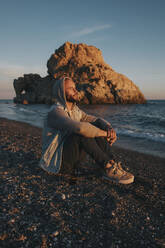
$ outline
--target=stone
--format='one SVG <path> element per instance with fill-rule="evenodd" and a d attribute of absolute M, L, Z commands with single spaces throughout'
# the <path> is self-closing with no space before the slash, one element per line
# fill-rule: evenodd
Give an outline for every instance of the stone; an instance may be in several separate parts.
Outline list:
<path fill-rule="evenodd" d="M 48 76 L 47 76 L 43 78 L 39 76 L 41 75 L 35 74 L 24 74 L 24 76 L 17 79 L 15 79 L 13 83 L 16 94 L 16 98 L 15 96 L 14 101 L 16 103 L 28 103 L 32 104 L 36 103 L 51 104 L 51 100 L 52 98 L 51 94 L 52 86 L 54 82 L 54 80 L 52 77 Z"/>
<path fill-rule="evenodd" d="M 73 79 L 79 92 L 80 104 L 100 104 L 104 103 L 115 104 L 142 103 L 146 103 L 146 100 L 144 96 L 137 86 L 129 79 L 126 76 L 116 72 L 104 60 L 101 52 L 98 48 L 81 43 L 79 44 L 73 44 L 67 41 L 52 54 L 47 62 L 48 76 L 42 78 L 37 74 L 28 74 L 14 80 L 14 88 L 16 93 L 15 102 L 21 103 L 25 100 L 29 103 L 41 103 L 52 104 L 54 100 L 51 93 L 52 91 L 52 87 L 56 80 L 64 76 L 68 76 Z"/>

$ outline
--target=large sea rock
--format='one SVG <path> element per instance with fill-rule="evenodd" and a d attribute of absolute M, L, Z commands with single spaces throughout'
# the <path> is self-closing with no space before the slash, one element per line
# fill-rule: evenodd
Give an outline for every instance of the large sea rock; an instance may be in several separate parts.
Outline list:
<path fill-rule="evenodd" d="M 84 44 L 73 44 L 69 42 L 66 42 L 51 55 L 47 63 L 48 73 L 49 75 L 43 78 L 36 74 L 29 74 L 14 80 L 14 88 L 16 93 L 15 102 L 40 103 L 46 103 L 50 104 L 54 101 L 51 93 L 53 84 L 56 83 L 56 80 L 64 76 L 69 76 L 76 82 L 80 97 L 80 103 L 87 104 L 116 103 L 120 103 L 124 104 L 129 103 L 145 103 L 146 101 L 144 96 L 137 86 L 129 79 L 125 75 L 115 72 L 112 67 L 105 63 L 101 52 L 98 48 Z"/>

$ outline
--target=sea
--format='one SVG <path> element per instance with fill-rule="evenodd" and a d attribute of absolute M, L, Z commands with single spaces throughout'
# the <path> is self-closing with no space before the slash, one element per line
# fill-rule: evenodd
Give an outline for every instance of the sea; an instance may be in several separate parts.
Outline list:
<path fill-rule="evenodd" d="M 83 110 L 90 114 L 101 117 L 105 119 L 111 123 L 113 127 L 117 134 L 117 140 L 115 144 L 120 147 L 132 150 L 165 158 L 165 100 L 148 100 L 146 104 L 139 104 L 117 105 L 108 104 L 100 105 L 84 105 L 78 106 Z M 43 121 L 47 114 L 51 106 L 43 104 L 30 104 L 32 105 L 15 104 L 12 100 L 6 99 L 8 100 L 0 100 L 0 117 L 4 117 L 8 119 L 15 120 L 22 122 L 28 123 L 35 126 L 39 127 L 43 127 Z"/>

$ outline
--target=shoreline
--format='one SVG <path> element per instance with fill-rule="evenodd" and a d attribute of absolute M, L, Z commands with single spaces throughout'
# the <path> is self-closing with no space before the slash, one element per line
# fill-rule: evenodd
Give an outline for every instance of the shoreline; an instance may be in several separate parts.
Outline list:
<path fill-rule="evenodd" d="M 122 140 L 122 144 L 115 144 L 118 143 L 118 139 L 117 142 L 112 146 L 114 147 L 118 148 L 117 149 L 125 151 L 129 151 L 136 154 L 136 153 L 139 154 L 140 154 L 148 156 L 156 157 L 164 160 L 165 162 L 165 157 L 159 156 L 159 154 L 153 154 L 146 152 L 139 151 L 134 149 L 134 148 L 132 149 L 128 147 L 128 148 L 123 147 L 124 145 Z M 35 125 L 29 122 L 30 123 L 19 120 L 9 119 L 5 117 L 0 117 L 0 121 L 4 119 L 8 121 L 13 121 L 19 124 L 19 123 L 24 125 L 25 124 L 26 124 L 32 127 L 37 128 L 40 130 L 42 130 L 42 127 L 37 125 Z M 123 137 L 122 135 L 120 139 L 123 139 Z M 129 140 L 131 140 L 130 138 L 129 136 Z"/>
<path fill-rule="evenodd" d="M 121 108 L 116 105 L 93 105 L 87 105 L 81 108 L 85 111 L 90 114 L 101 116 L 111 122 L 112 117 L 112 122 L 117 133 L 118 138 L 114 145 L 122 148 L 134 151 L 137 151 L 141 153 L 150 154 L 164 158 L 165 158 L 165 154 L 164 152 L 165 148 L 164 131 L 163 125 L 161 117 L 162 113 L 162 109 L 165 103 L 161 104 L 160 101 L 153 102 L 151 101 L 147 109 L 142 106 L 144 105 L 137 105 L 133 107 L 124 105 L 121 106 Z M 11 104 L 7 105 L 3 104 L 1 111 L 1 116 L 6 118 L 28 123 L 34 126 L 42 127 L 44 117 L 49 109 L 47 105 L 41 107 L 37 105 L 28 105 L 30 106 L 20 104 L 15 106 Z M 152 122 L 152 118 L 150 118 L 150 114 L 146 119 L 142 113 L 146 111 L 152 111 L 153 115 L 150 113 L 153 118 L 153 125 Z M 157 122 L 155 124 L 156 113 L 157 113 L 156 109 L 159 109 L 160 106 L 161 112 Z M 125 115 L 127 110 L 131 117 L 125 120 Z M 118 118 L 121 114 L 124 122 L 122 127 L 121 121 Z M 143 124 L 142 118 L 144 118 L 144 122 Z M 136 125 L 140 127 L 136 129 Z M 137 114 L 137 120 L 135 119 Z M 144 123 L 144 129 L 142 128 Z M 160 129 L 158 128 L 160 123 Z M 112 116 L 114 112 L 114 117 Z M 132 110 L 135 109 L 135 112 Z"/>
<path fill-rule="evenodd" d="M 67 178 L 46 173 L 38 165 L 41 155 L 41 135 L 42 129 L 26 123 L 0 118 L 0 175 L 1 181 L 0 188 L 1 207 L 0 247 L 59 247 L 151 247 L 161 247 L 165 246 L 165 232 L 164 228 L 165 222 L 165 200 L 164 196 L 165 182 L 165 171 L 164 169 L 165 159 L 113 146 L 112 149 L 116 159 L 122 161 L 126 169 L 135 175 L 135 183 L 128 185 L 119 185 L 105 181 L 101 178 L 99 169 L 88 156 L 85 162 L 78 171 L 77 181 L 74 183 Z"/>

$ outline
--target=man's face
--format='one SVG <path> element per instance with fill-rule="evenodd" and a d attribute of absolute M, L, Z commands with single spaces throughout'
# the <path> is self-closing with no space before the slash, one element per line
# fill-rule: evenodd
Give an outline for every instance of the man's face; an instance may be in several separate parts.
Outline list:
<path fill-rule="evenodd" d="M 66 100 L 69 102 L 74 102 L 72 103 L 77 102 L 79 101 L 78 92 L 76 89 L 75 83 L 71 80 L 66 80 L 65 83 L 65 90 Z"/>

